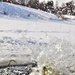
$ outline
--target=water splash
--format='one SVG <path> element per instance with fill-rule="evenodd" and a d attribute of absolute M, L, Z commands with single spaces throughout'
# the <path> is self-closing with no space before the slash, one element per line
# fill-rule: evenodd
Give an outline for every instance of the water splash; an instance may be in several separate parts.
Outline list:
<path fill-rule="evenodd" d="M 74 45 L 70 43 L 70 42 L 66 40 L 63 40 L 56 38 L 52 39 L 51 38 L 50 43 L 45 47 L 47 48 L 42 49 L 42 50 L 38 56 L 37 59 L 39 65 L 41 65 L 39 66 L 43 68 L 45 66 L 46 67 L 47 66 L 53 70 L 56 70 L 54 71 L 61 73 L 59 74 L 49 74 L 52 75 L 75 75 L 75 62 L 74 64 L 75 60 L 74 61 L 75 57 L 75 49 Z"/>

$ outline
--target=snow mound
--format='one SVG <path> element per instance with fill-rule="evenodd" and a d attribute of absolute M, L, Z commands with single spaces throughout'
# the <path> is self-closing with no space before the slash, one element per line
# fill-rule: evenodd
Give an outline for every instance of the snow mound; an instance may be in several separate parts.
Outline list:
<path fill-rule="evenodd" d="M 68 15 L 64 15 L 65 18 L 75 20 L 75 16 L 74 16 L 70 15 L 72 16 Z"/>
<path fill-rule="evenodd" d="M 11 4 L 10 3 L 0 2 L 0 16 L 5 15 L 6 15 L 10 17 L 22 18 L 27 19 L 31 19 L 38 20 L 36 19 L 45 20 L 51 20 L 49 19 L 53 17 L 54 18 L 56 18 L 56 16 L 52 14 L 45 12 L 43 12 L 43 11 L 30 8 L 23 6 Z"/>

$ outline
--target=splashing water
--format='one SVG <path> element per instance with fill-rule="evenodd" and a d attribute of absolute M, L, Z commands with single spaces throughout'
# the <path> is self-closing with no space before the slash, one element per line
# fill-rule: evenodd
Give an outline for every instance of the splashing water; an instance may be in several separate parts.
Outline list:
<path fill-rule="evenodd" d="M 75 57 L 75 45 L 71 44 L 70 42 L 66 40 L 63 40 L 55 38 L 53 39 L 51 39 L 49 44 L 44 48 L 42 48 L 42 50 L 38 56 L 37 58 L 38 66 L 39 68 L 40 66 L 40 71 L 41 71 L 39 75 L 75 75 L 75 59 L 74 61 Z"/>

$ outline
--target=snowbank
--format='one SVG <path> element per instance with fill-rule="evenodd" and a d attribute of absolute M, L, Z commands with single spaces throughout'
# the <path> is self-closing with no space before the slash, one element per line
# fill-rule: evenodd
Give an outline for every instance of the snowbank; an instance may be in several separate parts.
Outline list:
<path fill-rule="evenodd" d="M 1 14 L 5 15 L 4 14 L 10 17 L 22 18 L 27 19 L 32 19 L 37 20 L 35 19 L 39 20 L 37 19 L 42 20 L 50 20 L 50 18 L 51 18 L 55 15 L 45 12 L 43 12 L 43 11 L 30 8 L 24 6 L 16 5 L 8 3 L 0 2 L 0 14 L 3 15 Z"/>

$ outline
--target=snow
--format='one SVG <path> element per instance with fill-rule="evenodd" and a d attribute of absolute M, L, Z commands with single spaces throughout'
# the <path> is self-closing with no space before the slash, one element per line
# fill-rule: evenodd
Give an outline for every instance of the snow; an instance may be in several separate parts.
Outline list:
<path fill-rule="evenodd" d="M 7 65 L 8 65 L 9 61 L 14 60 L 18 63 L 16 64 L 23 64 L 28 62 L 32 62 L 33 60 L 37 61 L 38 65 L 38 66 L 37 70 L 38 68 L 41 72 L 42 70 L 43 65 L 47 64 L 47 62 L 49 62 L 53 63 L 53 64 L 57 70 L 66 75 L 74 75 L 75 73 L 71 73 L 71 71 L 74 71 L 75 67 L 75 63 L 74 65 L 75 59 L 74 61 L 75 57 L 75 19 L 70 16 L 66 16 L 69 18 L 67 20 L 63 20 L 56 17 L 55 15 L 51 14 L 38 10 L 21 6 L 7 3 L 4 3 L 0 2 L 0 9 L 1 11 L 5 11 L 5 9 L 8 13 L 8 15 L 0 14 L 0 66 Z M 33 16 L 28 16 L 26 15 L 30 14 Z M 32 75 L 35 75 L 35 72 L 33 72 Z M 26 13 L 26 14 L 23 13 L 27 12 Z M 40 75 L 39 72 L 38 74 Z M 13 62 L 12 64 L 14 64 Z"/>
<path fill-rule="evenodd" d="M 1 12 L 6 12 L 8 16 L 18 18 L 28 19 L 32 19 L 39 20 L 37 19 L 44 20 L 49 20 L 51 16 L 55 16 L 53 15 L 48 13 L 38 10 L 30 8 L 23 6 L 16 5 L 2 2 L 0 2 L 0 12 L 2 16 L 3 13 Z M 40 12 L 40 13 L 39 14 L 39 12 Z"/>
<path fill-rule="evenodd" d="M 75 21 L 75 16 L 65 15 L 64 16 L 65 18 L 74 19 Z"/>

